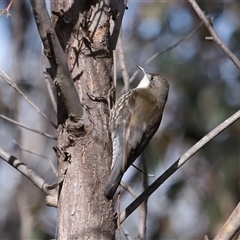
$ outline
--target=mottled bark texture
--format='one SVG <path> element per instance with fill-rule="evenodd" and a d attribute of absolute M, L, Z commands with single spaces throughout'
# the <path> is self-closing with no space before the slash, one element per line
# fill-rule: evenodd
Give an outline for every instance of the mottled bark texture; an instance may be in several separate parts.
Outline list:
<path fill-rule="evenodd" d="M 68 118 L 59 93 L 58 102 L 58 139 L 59 159 L 58 165 L 59 176 L 63 181 L 60 190 L 58 206 L 58 227 L 57 231 L 59 240 L 84 239 L 113 239 L 114 233 L 113 204 L 105 199 L 103 192 L 108 178 L 111 159 L 111 144 L 108 131 L 109 112 L 106 102 L 94 102 L 88 97 L 87 93 L 94 96 L 106 96 L 111 86 L 111 82 L 110 78 L 112 63 L 112 55 L 109 49 L 109 40 L 110 14 L 108 1 L 87 1 L 52 1 L 51 6 L 53 22 L 62 47 L 67 56 L 68 65 L 81 102 L 84 110 L 83 118 L 77 123 Z"/>

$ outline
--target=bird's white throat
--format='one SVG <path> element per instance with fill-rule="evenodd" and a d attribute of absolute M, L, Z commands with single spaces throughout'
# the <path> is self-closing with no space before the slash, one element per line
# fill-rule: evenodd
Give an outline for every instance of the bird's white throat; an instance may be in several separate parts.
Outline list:
<path fill-rule="evenodd" d="M 145 88 L 149 87 L 150 81 L 149 77 L 148 77 L 145 73 L 143 78 L 138 85 L 137 88 Z"/>

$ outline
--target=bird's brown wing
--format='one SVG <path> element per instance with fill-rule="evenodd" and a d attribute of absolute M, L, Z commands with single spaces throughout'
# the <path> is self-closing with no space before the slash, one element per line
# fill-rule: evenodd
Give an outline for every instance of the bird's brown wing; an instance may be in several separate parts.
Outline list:
<path fill-rule="evenodd" d="M 111 133 L 112 143 L 112 149 L 113 153 L 111 171 L 104 193 L 108 199 L 112 199 L 121 180 L 124 173 L 128 168 L 142 152 L 158 128 L 161 120 L 162 112 L 161 107 L 157 106 L 156 99 L 153 95 L 149 95 L 149 92 L 144 89 L 134 89 L 124 96 L 116 103 L 111 111 L 109 128 Z"/>
<path fill-rule="evenodd" d="M 127 169 L 142 152 L 150 140 L 157 130 L 161 121 L 162 114 L 159 107 L 156 103 L 156 98 L 144 89 L 136 89 L 135 93 L 128 97 L 128 101 L 129 109 L 131 118 L 127 127 L 125 137 L 126 137 L 125 141 L 128 142 L 128 147 L 126 150 L 126 154 L 128 157 L 128 162 L 124 164 Z"/>

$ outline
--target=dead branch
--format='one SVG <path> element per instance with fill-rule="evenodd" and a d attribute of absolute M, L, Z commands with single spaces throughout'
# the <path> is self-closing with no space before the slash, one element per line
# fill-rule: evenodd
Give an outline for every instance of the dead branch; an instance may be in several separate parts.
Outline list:
<path fill-rule="evenodd" d="M 43 45 L 44 49 L 44 53 L 48 59 L 51 66 L 51 76 L 55 82 L 55 83 L 59 88 L 61 92 L 64 103 L 68 114 L 72 114 L 73 117 L 76 117 L 76 122 L 80 119 L 83 113 L 83 110 L 75 87 L 68 67 L 67 62 L 66 56 L 62 49 L 47 11 L 45 1 L 31 0 L 31 4 L 38 29 Z"/>
<path fill-rule="evenodd" d="M 125 183 L 121 181 L 120 183 L 121 187 L 127 191 L 129 193 L 135 198 L 139 197 L 138 196 L 138 195 L 130 186 Z"/>
<path fill-rule="evenodd" d="M 14 156 L 5 151 L 1 148 L 0 149 L 0 158 L 2 158 L 2 159 L 13 167 L 26 177 L 36 186 L 46 194 L 51 201 L 52 202 L 47 202 L 47 205 L 56 207 L 57 205 L 57 194 L 58 194 L 56 189 L 49 189 L 50 184 L 49 184 L 38 175 L 25 164 L 18 159 Z M 55 199 L 54 201 L 52 200 Z"/>

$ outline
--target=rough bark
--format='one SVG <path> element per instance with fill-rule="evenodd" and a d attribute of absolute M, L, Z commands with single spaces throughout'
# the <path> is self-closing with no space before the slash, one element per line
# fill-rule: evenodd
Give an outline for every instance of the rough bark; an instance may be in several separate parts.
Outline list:
<path fill-rule="evenodd" d="M 61 45 L 67 56 L 68 65 L 84 110 L 83 118 L 78 123 L 71 121 L 71 116 L 67 120 L 67 115 L 60 97 L 58 103 L 58 147 L 59 159 L 58 170 L 60 179 L 63 179 L 59 194 L 58 211 L 58 240 L 75 239 L 113 239 L 114 233 L 113 205 L 105 199 L 103 194 L 104 188 L 108 178 L 111 158 L 111 145 L 108 130 L 108 121 L 109 113 L 107 104 L 103 102 L 94 102 L 88 97 L 87 93 L 94 96 L 106 96 L 111 86 L 110 76 L 112 64 L 112 55 L 109 49 L 109 33 L 110 15 L 107 1 L 52 1 L 51 6 L 53 13 L 52 19 L 55 24 L 55 28 Z"/>

